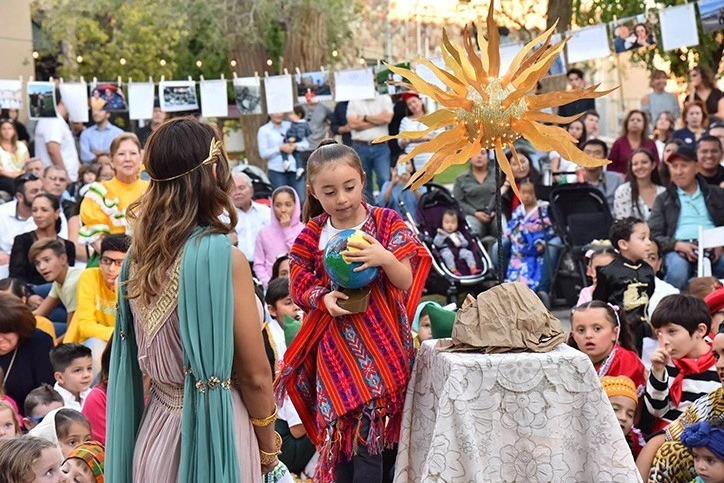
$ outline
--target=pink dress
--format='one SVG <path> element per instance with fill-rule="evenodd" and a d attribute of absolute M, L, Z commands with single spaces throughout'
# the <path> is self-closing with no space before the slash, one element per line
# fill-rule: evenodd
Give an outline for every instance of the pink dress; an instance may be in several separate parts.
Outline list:
<path fill-rule="evenodd" d="M 184 378 L 183 353 L 177 309 L 178 293 L 177 283 L 168 283 L 156 300 L 147 308 L 140 305 L 140 300 L 134 298 L 130 303 L 134 320 L 140 368 L 143 374 L 149 376 L 152 382 L 149 396 L 136 441 L 133 473 L 135 482 L 177 483 L 181 449 L 181 426 Z M 232 387 L 232 393 L 237 452 L 241 477 L 244 483 L 262 483 L 258 444 L 246 409 L 236 388 Z M 176 282 L 178 275 L 171 275 L 172 282 Z"/>

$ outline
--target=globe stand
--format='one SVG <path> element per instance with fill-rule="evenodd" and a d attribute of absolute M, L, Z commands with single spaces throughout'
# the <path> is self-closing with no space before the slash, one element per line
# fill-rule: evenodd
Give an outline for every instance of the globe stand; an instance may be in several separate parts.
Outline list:
<path fill-rule="evenodd" d="M 369 304 L 370 293 L 371 291 L 369 287 L 365 287 L 358 289 L 341 289 L 340 291 L 349 297 L 347 300 L 340 299 L 336 300 L 339 307 L 352 313 L 361 313 L 366 312 Z"/>

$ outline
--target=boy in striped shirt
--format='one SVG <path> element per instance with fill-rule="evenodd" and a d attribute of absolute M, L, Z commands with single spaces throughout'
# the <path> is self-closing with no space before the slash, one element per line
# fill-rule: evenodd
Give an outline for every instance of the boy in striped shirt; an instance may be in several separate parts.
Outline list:
<path fill-rule="evenodd" d="M 688 294 L 678 294 L 664 297 L 652 315 L 651 322 L 658 336 L 660 347 L 651 354 L 651 370 L 645 390 L 645 403 L 648 412 L 657 419 L 654 425 L 654 431 L 661 430 L 674 420 L 698 398 L 721 387 L 711 346 L 704 338 L 709 334 L 711 321 L 709 310 L 703 300 Z"/>

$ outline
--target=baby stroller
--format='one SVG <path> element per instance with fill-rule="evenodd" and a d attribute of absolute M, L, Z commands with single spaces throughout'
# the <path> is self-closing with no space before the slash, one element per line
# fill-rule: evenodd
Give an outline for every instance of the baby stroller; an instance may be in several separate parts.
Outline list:
<path fill-rule="evenodd" d="M 427 183 L 427 191 L 419 199 L 417 211 L 414 215 L 401 203 L 405 217 L 432 257 L 432 267 L 426 285 L 426 292 L 444 295 L 448 303 L 458 303 L 457 297 L 461 287 L 467 287 L 469 292 L 478 292 L 483 290 L 482 283 L 492 280 L 493 276 L 491 269 L 492 263 L 482 243 L 478 237 L 472 234 L 465 220 L 465 214 L 453 196 L 444 186 L 434 183 Z M 462 275 L 456 275 L 450 271 L 443 261 L 438 249 L 433 243 L 433 239 L 441 223 L 444 212 L 451 209 L 458 213 L 459 225 L 458 229 L 468 242 L 468 249 L 472 251 L 477 265 L 482 271 L 475 275 L 469 275 L 469 269 L 464 262 L 457 257 L 456 249 L 452 249 L 457 261 L 457 268 Z"/>
<path fill-rule="evenodd" d="M 270 200 L 273 189 L 272 185 L 264 170 L 256 166 L 243 162 L 234 167 L 233 172 L 243 172 L 251 179 L 253 191 L 252 199 L 263 204 L 270 205 Z"/>
<path fill-rule="evenodd" d="M 562 252 L 552 279 L 551 289 L 554 295 L 561 294 L 568 305 L 572 306 L 576 303 L 581 288 L 585 287 L 587 282 L 586 271 L 585 247 L 595 239 L 608 239 L 612 218 L 606 198 L 599 190 L 589 185 L 576 183 L 557 186 L 550 194 L 550 213 L 552 222 L 563 243 Z"/>

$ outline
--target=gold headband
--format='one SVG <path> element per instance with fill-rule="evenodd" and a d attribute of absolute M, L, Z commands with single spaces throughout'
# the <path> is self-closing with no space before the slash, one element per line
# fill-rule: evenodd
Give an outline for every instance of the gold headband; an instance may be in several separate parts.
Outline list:
<path fill-rule="evenodd" d="M 216 162 L 217 158 L 222 152 L 222 142 L 215 138 L 211 142 L 208 157 L 205 159 L 198 165 L 180 174 L 171 177 L 165 178 L 156 178 L 150 177 L 151 180 L 157 182 L 164 182 L 174 180 L 184 176 L 192 172 L 205 165 L 212 164 Z"/>

